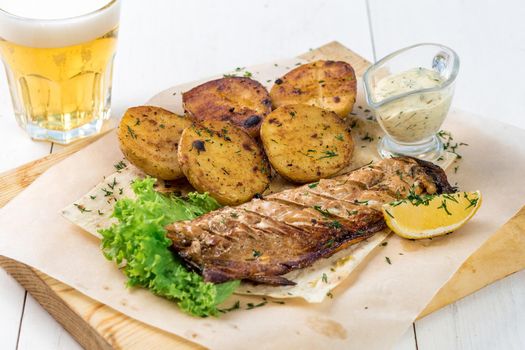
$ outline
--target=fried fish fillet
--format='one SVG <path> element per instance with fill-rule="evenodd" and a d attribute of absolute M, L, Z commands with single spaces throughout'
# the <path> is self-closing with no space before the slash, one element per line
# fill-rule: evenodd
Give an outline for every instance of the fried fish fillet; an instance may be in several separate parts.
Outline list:
<path fill-rule="evenodd" d="M 430 163 L 405 157 L 384 160 L 332 179 L 325 179 L 317 183 L 303 186 L 268 196 L 264 199 L 256 199 L 236 207 L 224 207 L 194 220 L 177 222 L 167 226 L 168 236 L 173 242 L 173 248 L 185 262 L 203 275 L 206 281 L 217 283 L 237 279 L 275 285 L 291 285 L 295 283 L 281 276 L 291 271 L 309 266 L 317 260 L 331 256 L 336 252 L 371 236 L 386 227 L 379 207 L 384 203 L 407 196 L 410 192 L 420 194 L 448 193 L 453 191 L 442 169 Z"/>

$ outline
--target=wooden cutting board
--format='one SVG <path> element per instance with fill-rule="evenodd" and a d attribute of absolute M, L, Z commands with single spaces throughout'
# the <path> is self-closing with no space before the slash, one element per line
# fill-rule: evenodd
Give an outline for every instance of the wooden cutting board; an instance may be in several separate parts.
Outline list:
<path fill-rule="evenodd" d="M 200 346 L 169 333 L 157 329 L 123 315 L 107 306 L 91 299 L 70 287 L 22 263 L 0 256 L 0 265 L 9 273 L 86 349 L 198 349 Z M 525 206 L 499 230 L 488 239 L 461 267 L 449 281 L 436 295 L 419 317 L 420 318 L 482 288 L 487 285 L 517 271 L 525 268 Z M 4 205 L 32 182 L 48 168 L 97 139 L 100 135 L 94 138 L 79 141 L 56 153 L 7 172 L 0 174 L 0 208 Z M 341 60 L 351 63 L 358 75 L 362 75 L 371 63 L 335 41 L 300 56 L 308 60 L 322 59 Z"/>

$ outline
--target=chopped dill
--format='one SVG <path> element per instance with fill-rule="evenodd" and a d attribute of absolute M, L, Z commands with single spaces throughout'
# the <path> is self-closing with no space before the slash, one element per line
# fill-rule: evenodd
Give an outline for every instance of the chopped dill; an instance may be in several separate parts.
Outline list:
<path fill-rule="evenodd" d="M 323 210 L 321 206 L 317 205 L 314 205 L 313 208 L 314 209 L 320 213 L 325 217 L 330 217 L 331 215 L 331 213 L 327 210 Z"/>

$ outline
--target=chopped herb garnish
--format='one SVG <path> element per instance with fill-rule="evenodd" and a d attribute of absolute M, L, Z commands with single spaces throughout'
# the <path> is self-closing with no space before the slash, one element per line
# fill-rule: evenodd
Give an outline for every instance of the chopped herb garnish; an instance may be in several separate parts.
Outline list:
<path fill-rule="evenodd" d="M 128 125 L 127 124 L 127 128 L 128 132 L 133 139 L 136 139 L 137 137 L 137 136 L 133 129 Z"/>
<path fill-rule="evenodd" d="M 114 188 L 117 184 L 116 178 L 114 178 L 112 182 L 113 183 L 109 183 L 108 186 L 112 191 Z"/>
<path fill-rule="evenodd" d="M 261 307 L 267 304 L 268 303 L 265 299 L 264 301 L 258 304 L 248 303 L 247 304 L 247 310 L 250 310 L 256 308 Z"/>
<path fill-rule="evenodd" d="M 87 209 L 86 209 L 84 205 L 80 204 L 74 204 L 74 205 L 81 213 L 90 212 L 92 211 Z"/>
<path fill-rule="evenodd" d="M 236 310 L 240 308 L 240 302 L 238 299 L 231 307 L 223 309 L 219 309 L 217 310 L 223 313 L 230 312 Z"/>
<path fill-rule="evenodd" d="M 449 211 L 446 204 L 446 200 L 443 200 L 441 204 L 437 209 L 443 209 L 447 214 L 448 215 L 452 215 Z"/>
<path fill-rule="evenodd" d="M 245 72 L 244 72 L 243 76 L 246 77 L 250 78 L 251 76 L 252 78 L 252 73 L 248 71 L 247 71 Z"/>
<path fill-rule="evenodd" d="M 95 200 L 97 196 L 95 195 L 90 195 L 89 198 L 90 196 L 91 200 Z"/>
<path fill-rule="evenodd" d="M 325 247 L 329 248 L 332 247 L 335 242 L 335 239 L 332 238 L 325 243 Z"/>
<path fill-rule="evenodd" d="M 343 135 L 341 134 L 339 134 L 335 136 L 336 139 L 340 141 L 344 141 Z"/>
<path fill-rule="evenodd" d="M 453 195 L 449 194 L 443 194 L 443 197 L 456 203 L 459 203 L 457 199 L 456 198 L 455 199 Z"/>
<path fill-rule="evenodd" d="M 335 220 L 333 221 L 332 221 L 327 225 L 331 228 L 338 229 L 342 228 L 342 224 L 339 221 Z"/>
<path fill-rule="evenodd" d="M 470 199 L 465 191 L 464 195 L 464 199 L 465 197 L 469 202 L 470 204 L 464 209 L 469 209 L 469 208 L 474 206 L 477 205 L 479 198 Z"/>
<path fill-rule="evenodd" d="M 390 258 L 389 257 L 385 257 L 386 262 L 391 265 L 392 264 Z"/>
<path fill-rule="evenodd" d="M 388 242 L 386 241 L 384 242 L 383 243 L 382 241 L 381 246 L 383 246 L 383 247 L 388 245 Z"/>
<path fill-rule="evenodd" d="M 103 215 L 103 212 L 99 210 L 97 210 L 98 215 L 101 216 Z"/>
<path fill-rule="evenodd" d="M 254 250 L 253 250 L 252 254 L 254 258 L 260 257 L 262 254 L 260 251 Z"/>
<path fill-rule="evenodd" d="M 327 292 L 326 296 L 327 296 L 332 299 L 333 299 L 333 294 L 331 292 Z"/>
<path fill-rule="evenodd" d="M 353 202 L 354 204 L 361 205 L 368 205 L 368 202 L 370 201 L 366 200 L 361 201 L 357 199 L 356 198 Z"/>
<path fill-rule="evenodd" d="M 387 214 L 388 215 L 392 218 L 394 218 L 394 217 L 386 208 L 385 211 Z"/>
<path fill-rule="evenodd" d="M 104 196 L 107 197 L 113 195 L 113 192 L 108 190 L 104 188 L 102 188 L 103 193 L 104 191 Z"/>
<path fill-rule="evenodd" d="M 272 301 L 273 303 L 278 304 L 284 305 L 285 303 L 286 302 L 282 301 L 276 300 L 278 301 Z"/>
<path fill-rule="evenodd" d="M 356 214 L 359 212 L 356 210 L 349 211 L 348 209 L 346 210 L 348 215 L 351 216 Z"/>
<path fill-rule="evenodd" d="M 328 150 L 326 151 L 321 152 L 325 154 L 325 155 L 318 158 L 318 160 L 326 158 L 330 158 L 338 156 L 338 154 L 337 153 L 333 151 Z"/>
<path fill-rule="evenodd" d="M 443 130 L 440 130 L 437 134 L 443 141 L 443 146 L 444 150 L 446 150 L 452 153 L 456 154 L 457 158 L 460 159 L 463 157 L 455 150 L 460 146 L 468 146 L 468 144 L 463 142 L 457 143 L 458 142 L 453 143 L 454 138 L 453 137 L 451 133 Z"/>
<path fill-rule="evenodd" d="M 317 181 L 316 183 L 312 183 L 307 186 L 312 189 L 313 188 L 317 187 L 319 183 Z"/>
<path fill-rule="evenodd" d="M 326 217 L 330 217 L 331 215 L 331 213 L 327 210 L 323 210 L 321 206 L 315 205 L 312 207 L 319 212 L 324 216 Z"/>
<path fill-rule="evenodd" d="M 407 200 L 408 200 L 415 206 L 423 205 L 428 206 L 430 201 L 436 196 L 434 195 L 425 194 L 423 195 L 417 195 L 415 192 L 415 187 L 413 184 L 409 190 L 409 195 L 407 196 Z"/>
<path fill-rule="evenodd" d="M 119 171 L 127 167 L 127 164 L 122 160 L 118 162 L 119 163 L 114 164 L 115 169 L 118 171 Z"/>
<path fill-rule="evenodd" d="M 322 282 L 327 283 L 328 283 L 328 279 L 326 273 L 323 273 L 322 276 Z"/>
<path fill-rule="evenodd" d="M 238 218 L 239 216 L 239 214 L 235 212 L 231 212 L 233 213 L 230 213 L 230 216 L 233 218 Z"/>

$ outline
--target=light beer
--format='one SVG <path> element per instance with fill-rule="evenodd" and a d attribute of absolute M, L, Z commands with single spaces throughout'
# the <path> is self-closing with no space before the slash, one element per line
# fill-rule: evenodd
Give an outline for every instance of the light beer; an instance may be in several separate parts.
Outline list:
<path fill-rule="evenodd" d="M 118 29 L 118 0 L 111 1 L 105 0 L 102 8 L 84 15 L 69 17 L 65 19 L 21 19 L 6 12 L 0 13 L 0 55 L 4 62 L 16 117 L 19 124 L 35 139 L 46 139 L 61 143 L 67 143 L 77 138 L 90 135 L 99 131 L 110 110 L 111 88 L 113 59 L 115 55 Z M 69 1 L 53 0 L 64 6 L 68 6 Z M 40 7 L 50 6 L 48 1 L 40 1 Z M 70 1 L 75 6 L 80 5 L 75 1 Z"/>

